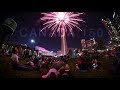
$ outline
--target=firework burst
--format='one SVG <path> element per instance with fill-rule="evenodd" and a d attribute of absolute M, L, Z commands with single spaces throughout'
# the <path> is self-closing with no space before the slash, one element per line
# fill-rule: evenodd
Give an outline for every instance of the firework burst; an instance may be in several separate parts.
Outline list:
<path fill-rule="evenodd" d="M 73 36 L 73 28 L 75 27 L 79 29 L 80 31 L 81 29 L 79 27 L 79 22 L 86 22 L 79 18 L 79 16 L 84 13 L 80 13 L 68 12 L 50 12 L 48 13 L 42 13 L 44 16 L 41 18 L 40 19 L 46 22 L 43 24 L 45 26 L 41 31 L 45 30 L 47 28 L 52 30 L 52 33 L 51 38 L 53 36 L 55 32 L 57 32 L 63 34 L 67 33 L 69 31 Z"/>

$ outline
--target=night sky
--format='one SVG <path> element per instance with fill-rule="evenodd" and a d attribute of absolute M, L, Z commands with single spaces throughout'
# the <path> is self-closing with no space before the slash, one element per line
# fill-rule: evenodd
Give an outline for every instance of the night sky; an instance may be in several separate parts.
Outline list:
<path fill-rule="evenodd" d="M 33 39 L 35 40 L 35 45 L 37 45 L 45 48 L 51 51 L 55 51 L 60 50 L 61 46 L 61 39 L 59 35 L 56 35 L 52 37 L 50 37 L 50 30 L 47 30 L 40 33 L 40 31 L 43 27 L 43 22 L 39 20 L 42 16 L 41 17 L 41 12 L 35 12 L 13 13 L 2 13 L 4 12 L 0 13 L 0 26 L 5 19 L 9 18 L 13 18 L 17 23 L 17 27 L 14 33 L 11 37 L 9 42 L 11 43 L 20 44 L 26 44 L 31 47 L 33 46 L 30 40 Z M 101 19 L 107 17 L 111 19 L 112 17 L 113 12 L 84 12 L 84 15 L 81 15 L 80 18 L 87 22 L 85 23 L 80 23 L 80 28 L 84 31 L 81 31 L 75 28 L 72 30 L 74 30 L 74 34 L 73 38 L 70 34 L 67 34 L 67 41 L 68 47 L 79 48 L 81 48 L 81 39 L 85 38 L 86 39 L 95 38 L 96 41 L 98 38 L 102 38 L 106 44 L 109 40 L 109 36 L 107 32 L 107 31 L 102 23 Z"/>

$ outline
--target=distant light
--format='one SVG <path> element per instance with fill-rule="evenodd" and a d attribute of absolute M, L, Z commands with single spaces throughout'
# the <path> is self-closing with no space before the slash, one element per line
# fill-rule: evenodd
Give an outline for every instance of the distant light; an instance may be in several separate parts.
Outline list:
<path fill-rule="evenodd" d="M 113 19 L 115 16 L 115 11 L 113 14 Z"/>
<path fill-rule="evenodd" d="M 82 52 L 77 54 L 80 56 L 82 56 L 83 53 Z"/>
<path fill-rule="evenodd" d="M 35 40 L 31 39 L 31 43 L 35 43 Z"/>

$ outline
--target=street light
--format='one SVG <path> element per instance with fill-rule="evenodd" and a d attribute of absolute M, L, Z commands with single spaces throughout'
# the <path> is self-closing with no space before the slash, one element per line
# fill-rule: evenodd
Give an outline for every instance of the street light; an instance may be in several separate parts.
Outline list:
<path fill-rule="evenodd" d="M 31 39 L 31 43 L 33 44 L 33 49 L 34 47 L 35 40 L 33 39 Z"/>
<path fill-rule="evenodd" d="M 31 38 L 31 43 L 35 43 L 36 42 L 32 39 Z"/>

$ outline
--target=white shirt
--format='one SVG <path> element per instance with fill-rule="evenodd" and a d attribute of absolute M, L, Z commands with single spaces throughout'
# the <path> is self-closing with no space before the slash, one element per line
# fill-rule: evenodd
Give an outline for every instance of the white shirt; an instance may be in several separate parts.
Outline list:
<path fill-rule="evenodd" d="M 12 55 L 11 59 L 16 62 L 19 62 L 18 57 L 16 54 L 12 54 Z"/>
<path fill-rule="evenodd" d="M 51 68 L 47 74 L 42 76 L 42 78 L 46 78 L 49 77 L 52 72 L 54 72 L 56 75 L 57 77 L 59 73 L 55 68 L 52 68 L 52 70 Z"/>

